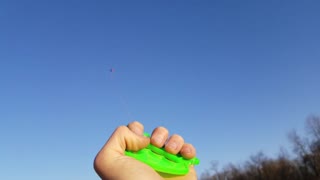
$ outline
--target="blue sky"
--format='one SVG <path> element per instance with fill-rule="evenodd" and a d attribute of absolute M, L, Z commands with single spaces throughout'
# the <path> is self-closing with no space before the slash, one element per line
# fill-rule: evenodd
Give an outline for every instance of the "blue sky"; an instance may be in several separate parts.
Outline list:
<path fill-rule="evenodd" d="M 294 128 L 303 133 L 304 119 L 311 114 L 320 115 L 320 48 L 320 3 L 315 1 L 164 1 L 9 1 L 0 1 L 0 138 L 1 142 L 0 179 L 48 179 L 98 179 L 93 170 L 92 165 L 93 158 L 115 127 L 137 120 L 143 123 L 149 133 L 155 126 L 165 126 L 173 133 L 180 133 L 187 142 L 194 143 L 202 163 L 197 168 L 199 174 L 210 167 L 210 161 L 215 160 L 223 165 L 229 162 L 238 163 L 245 161 L 250 155 L 261 150 L 270 156 L 276 156 L 281 146 L 291 149 L 287 139 L 287 133 Z M 109 68 L 114 68 L 115 72 L 111 74 Z"/>

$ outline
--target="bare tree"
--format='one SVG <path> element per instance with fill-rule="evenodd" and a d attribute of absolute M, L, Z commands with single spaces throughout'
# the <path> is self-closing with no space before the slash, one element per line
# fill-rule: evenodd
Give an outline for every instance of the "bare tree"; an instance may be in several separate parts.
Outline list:
<path fill-rule="evenodd" d="M 293 131 L 288 134 L 288 137 L 293 146 L 293 151 L 296 156 L 291 159 L 285 149 L 281 148 L 280 152 L 278 157 L 274 159 L 266 157 L 261 151 L 249 158 L 244 165 L 235 166 L 233 163 L 226 166 L 219 171 L 218 168 L 218 163 L 215 161 L 212 162 L 211 170 L 215 174 L 204 180 L 272 180 L 302 180 L 306 179 L 311 180 L 320 180 L 320 117 L 315 116 L 311 116 L 306 119 L 305 125 L 308 136 L 304 137 L 299 136 L 296 131 Z"/>
<path fill-rule="evenodd" d="M 306 121 L 306 129 L 307 133 L 308 133 L 312 136 L 312 140 L 315 141 L 319 141 L 320 139 L 320 117 L 316 116 L 309 116 Z"/>
<path fill-rule="evenodd" d="M 288 137 L 290 141 L 293 145 L 293 152 L 297 154 L 299 156 L 303 156 L 307 154 L 308 154 L 308 144 L 309 144 L 307 140 L 302 140 L 300 136 L 299 136 L 295 130 L 294 130 L 289 133 Z"/>

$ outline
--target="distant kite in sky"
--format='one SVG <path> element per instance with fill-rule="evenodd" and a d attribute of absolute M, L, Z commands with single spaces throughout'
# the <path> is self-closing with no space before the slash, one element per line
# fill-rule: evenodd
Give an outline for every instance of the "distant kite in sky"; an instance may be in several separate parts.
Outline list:
<path fill-rule="evenodd" d="M 110 72 L 114 72 L 115 71 L 114 68 L 110 68 Z"/>

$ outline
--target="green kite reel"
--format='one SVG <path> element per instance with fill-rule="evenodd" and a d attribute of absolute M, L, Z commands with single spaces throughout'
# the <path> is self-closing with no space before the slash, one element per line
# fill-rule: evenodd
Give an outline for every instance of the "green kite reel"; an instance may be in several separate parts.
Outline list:
<path fill-rule="evenodd" d="M 189 171 L 189 166 L 192 165 L 197 165 L 201 162 L 198 158 L 186 159 L 179 154 L 175 155 L 167 152 L 163 148 L 159 148 L 151 144 L 150 143 L 147 147 L 136 152 L 126 150 L 125 153 L 126 155 L 134 158 L 148 165 L 154 169 L 156 171 L 169 174 L 178 175 L 184 175 L 188 173 Z M 145 136 L 150 137 L 149 133 L 144 133 Z"/>

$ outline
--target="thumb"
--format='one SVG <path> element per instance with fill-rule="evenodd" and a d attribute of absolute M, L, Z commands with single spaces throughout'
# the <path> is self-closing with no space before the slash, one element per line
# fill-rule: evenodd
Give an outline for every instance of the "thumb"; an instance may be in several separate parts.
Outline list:
<path fill-rule="evenodd" d="M 133 151 L 137 151 L 146 147 L 150 142 L 150 138 L 146 137 L 141 134 L 136 133 L 132 131 L 126 126 L 119 126 L 113 133 L 101 151 L 108 151 L 111 153 L 116 153 L 113 155 L 124 155 L 124 151 L 127 150 Z"/>
<path fill-rule="evenodd" d="M 118 179 L 133 179 L 128 177 L 133 174 L 136 174 L 136 170 L 140 168 L 141 166 L 145 167 L 147 165 L 138 163 L 129 157 L 125 155 L 125 150 L 137 151 L 146 147 L 150 143 L 150 139 L 142 135 L 142 133 L 138 133 L 132 125 L 130 127 L 124 126 L 120 126 L 116 129 L 102 148 L 98 153 L 94 161 L 94 168 L 98 175 L 103 179 L 108 179 L 112 177 Z M 140 131 L 138 132 L 143 132 L 143 129 L 140 125 Z M 119 169 L 123 169 L 123 171 L 119 171 Z M 122 173 L 126 171 L 128 173 Z M 125 178 L 119 178 L 121 177 L 127 177 Z"/>

